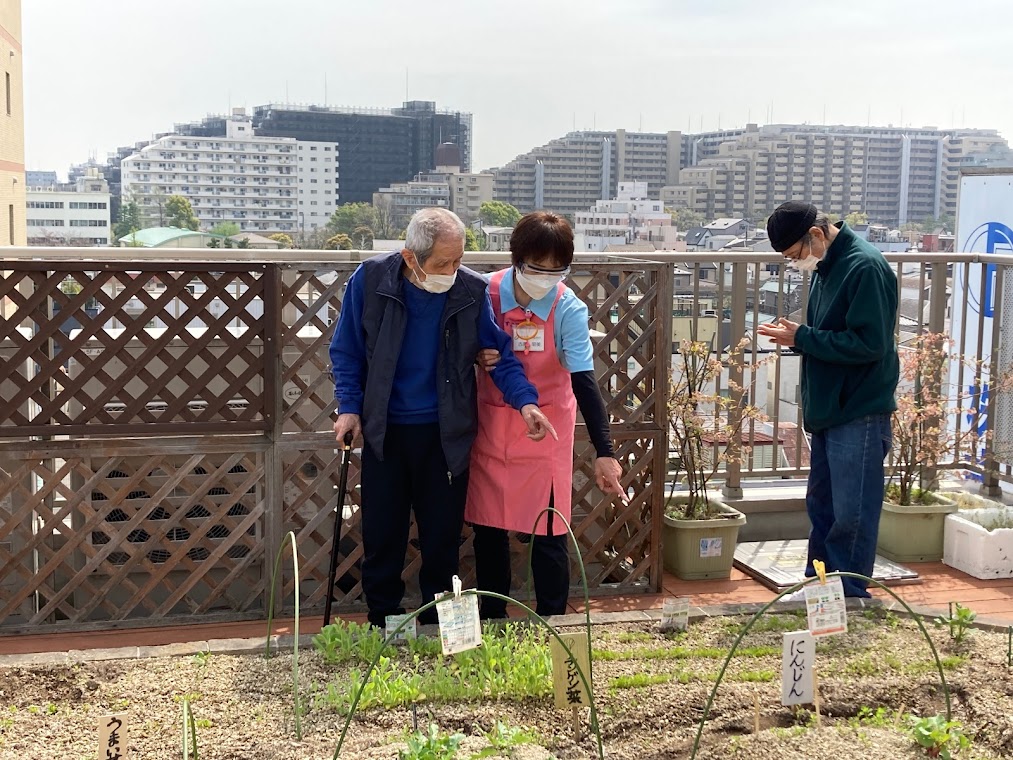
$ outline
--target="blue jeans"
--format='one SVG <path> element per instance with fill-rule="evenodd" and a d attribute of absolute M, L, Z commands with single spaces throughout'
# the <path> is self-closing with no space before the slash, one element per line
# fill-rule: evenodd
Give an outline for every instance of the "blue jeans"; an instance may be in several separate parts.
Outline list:
<path fill-rule="evenodd" d="M 884 493 L 884 461 L 892 446 L 891 415 L 873 415 L 812 435 L 811 467 L 806 498 L 808 515 L 811 523 L 806 576 L 813 577 L 812 560 L 824 561 L 828 572 L 839 571 L 852 572 L 871 577 L 874 569 L 878 533 Z M 844 577 L 843 584 L 846 596 L 868 598 L 867 583 Z"/>

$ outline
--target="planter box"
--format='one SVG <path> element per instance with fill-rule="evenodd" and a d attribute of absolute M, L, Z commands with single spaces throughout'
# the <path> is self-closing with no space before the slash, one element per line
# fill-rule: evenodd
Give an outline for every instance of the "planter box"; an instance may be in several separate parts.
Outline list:
<path fill-rule="evenodd" d="M 1013 529 L 1005 528 L 989 531 L 981 526 L 1011 513 L 1009 509 L 991 508 L 985 509 L 964 510 L 946 517 L 943 563 L 979 579 L 1013 578 Z"/>
<path fill-rule="evenodd" d="M 725 579 L 730 577 L 739 530 L 747 521 L 743 514 L 720 502 L 711 502 L 724 517 L 697 519 L 677 519 L 664 515 L 663 520 L 663 553 L 665 569 L 686 580 Z"/>
<path fill-rule="evenodd" d="M 905 506 L 884 502 L 880 522 L 877 550 L 880 555 L 892 561 L 901 563 L 938 561 L 942 559 L 944 547 L 944 526 L 947 515 L 958 511 L 957 503 L 937 494 L 933 494 L 936 503 Z"/>

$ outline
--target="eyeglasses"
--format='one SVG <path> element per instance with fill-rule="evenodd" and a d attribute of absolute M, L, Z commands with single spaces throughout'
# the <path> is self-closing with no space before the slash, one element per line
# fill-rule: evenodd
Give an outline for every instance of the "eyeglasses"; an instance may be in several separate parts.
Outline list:
<path fill-rule="evenodd" d="M 519 267 L 519 271 L 526 274 L 539 275 L 545 275 L 567 277 L 570 273 L 570 268 L 568 267 L 561 269 L 548 269 L 540 267 L 524 262 Z"/>

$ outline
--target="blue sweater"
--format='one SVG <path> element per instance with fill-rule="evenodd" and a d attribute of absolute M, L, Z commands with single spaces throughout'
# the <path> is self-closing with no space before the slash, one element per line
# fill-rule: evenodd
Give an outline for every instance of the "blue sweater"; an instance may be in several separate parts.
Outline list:
<path fill-rule="evenodd" d="M 402 287 L 407 314 L 405 334 L 399 355 L 388 407 L 388 422 L 395 424 L 422 424 L 438 422 L 437 372 L 441 319 L 447 299 L 447 294 L 433 294 L 407 283 Z"/>
<path fill-rule="evenodd" d="M 440 347 L 441 324 L 447 295 L 427 293 L 401 278 L 401 299 L 407 310 L 407 320 L 388 406 L 388 421 L 397 424 L 418 424 L 438 421 L 437 382 L 437 359 Z M 362 414 L 367 359 L 362 323 L 363 305 L 366 298 L 363 269 L 361 265 L 348 281 L 340 315 L 330 346 L 330 355 L 335 386 L 335 396 L 339 403 L 339 413 Z M 519 409 L 528 404 L 538 404 L 538 393 L 525 376 L 521 363 L 513 353 L 511 338 L 496 324 L 490 299 L 486 291 L 478 323 L 480 347 L 497 349 L 502 358 L 492 374 L 492 379 L 510 406 Z"/>

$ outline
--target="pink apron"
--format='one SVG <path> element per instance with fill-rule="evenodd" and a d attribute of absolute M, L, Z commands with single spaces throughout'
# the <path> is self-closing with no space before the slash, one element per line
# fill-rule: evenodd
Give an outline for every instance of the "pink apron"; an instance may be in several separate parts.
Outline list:
<path fill-rule="evenodd" d="M 526 426 L 519 412 L 508 405 L 486 371 L 478 370 L 478 432 L 472 451 L 465 519 L 471 523 L 530 534 L 536 518 L 548 505 L 551 493 L 555 508 L 569 520 L 571 516 L 574 439 L 577 407 L 570 374 L 560 363 L 555 346 L 554 313 L 566 286 L 559 283 L 553 308 L 545 321 L 519 306 L 502 315 L 500 289 L 507 269 L 492 275 L 489 289 L 494 312 L 500 326 L 513 338 L 518 324 L 517 339 L 533 333 L 532 323 L 541 329 L 541 338 L 530 341 L 529 346 L 541 346 L 542 350 L 524 350 L 515 343 L 515 354 L 523 365 L 528 379 L 537 388 L 540 408 L 556 430 L 558 442 L 549 436 L 537 443 L 528 439 Z M 566 530 L 560 519 L 554 519 L 552 535 L 564 534 Z M 542 516 L 535 533 L 547 535 L 547 516 Z"/>

